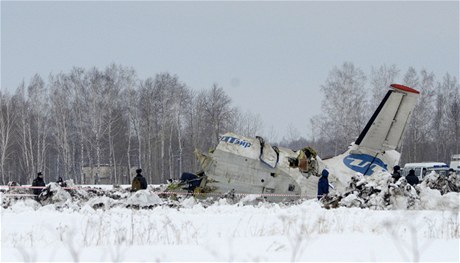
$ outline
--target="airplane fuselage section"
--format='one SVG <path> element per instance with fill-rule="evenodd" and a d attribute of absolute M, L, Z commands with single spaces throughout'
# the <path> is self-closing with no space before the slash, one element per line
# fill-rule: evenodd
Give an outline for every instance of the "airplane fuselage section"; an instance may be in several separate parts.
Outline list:
<path fill-rule="evenodd" d="M 265 199 L 273 201 L 294 200 L 309 195 L 310 199 L 316 195 L 316 185 L 317 181 L 312 184 L 308 182 L 306 174 L 301 172 L 297 167 L 290 167 L 289 159 L 296 159 L 299 154 L 289 149 L 272 147 L 259 139 L 247 138 L 230 133 L 222 136 L 219 143 L 214 152 L 209 155 L 210 163 L 203 168 L 204 171 L 208 178 L 207 185 L 217 189 L 218 192 L 225 193 L 233 190 L 237 193 L 244 194 L 261 194 Z"/>

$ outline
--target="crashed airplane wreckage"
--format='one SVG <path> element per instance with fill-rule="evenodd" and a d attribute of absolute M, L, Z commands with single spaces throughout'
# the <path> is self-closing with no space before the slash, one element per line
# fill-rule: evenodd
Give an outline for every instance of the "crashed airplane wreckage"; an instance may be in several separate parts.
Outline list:
<path fill-rule="evenodd" d="M 196 174 L 184 173 L 179 184 L 170 185 L 169 191 L 185 190 L 206 195 L 208 193 L 227 195 L 232 194 L 253 194 L 262 196 L 266 200 L 275 202 L 296 200 L 300 198 L 316 198 L 318 178 L 324 168 L 329 170 L 329 183 L 334 187 L 333 191 L 340 193 L 344 191 L 352 176 L 358 173 L 368 176 L 387 171 L 399 162 L 400 153 L 395 150 L 400 146 L 404 132 L 417 101 L 420 92 L 409 87 L 397 84 L 391 84 L 389 90 L 357 139 L 344 154 L 322 160 L 313 149 L 307 147 L 297 151 L 282 147 L 272 146 L 264 141 L 263 137 L 248 138 L 231 133 L 227 133 L 222 136 L 215 150 L 208 154 L 194 151 L 200 163 L 202 170 Z"/>

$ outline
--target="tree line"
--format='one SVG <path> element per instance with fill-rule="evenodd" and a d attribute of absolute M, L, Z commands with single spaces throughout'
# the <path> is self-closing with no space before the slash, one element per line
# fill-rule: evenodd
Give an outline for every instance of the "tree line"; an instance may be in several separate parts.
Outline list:
<path fill-rule="evenodd" d="M 143 80 L 139 80 L 134 69 L 113 64 L 103 69 L 92 68 L 88 70 L 81 68 L 73 68 L 70 72 L 51 75 L 47 84 L 39 75 L 35 75 L 28 84 L 22 82 L 11 96 L 4 92 L 0 94 L 0 155 L 1 179 L 3 184 L 13 180 L 22 183 L 30 183 L 37 171 L 43 171 L 47 180 L 54 180 L 59 176 L 80 183 L 84 182 L 82 167 L 91 167 L 96 174 L 104 166 L 111 167 L 110 182 L 116 184 L 129 183 L 131 179 L 129 174 L 133 167 L 142 167 L 149 183 L 162 183 L 171 178 L 176 178 L 184 171 L 194 171 L 199 168 L 193 153 L 195 148 L 206 152 L 217 143 L 219 134 L 231 129 L 247 136 L 254 136 L 261 128 L 260 117 L 248 113 L 244 114 L 232 105 L 231 99 L 217 83 L 202 91 L 191 90 L 177 76 L 166 73 L 161 73 Z"/>
<path fill-rule="evenodd" d="M 160 73 L 142 80 L 138 78 L 133 68 L 112 64 L 103 69 L 94 68 L 88 69 L 75 67 L 67 73 L 51 74 L 46 82 L 40 75 L 34 75 L 28 83 L 22 82 L 12 94 L 0 90 L 0 169 L 2 185 L 12 180 L 25 184 L 30 183 L 37 172 L 43 171 L 47 180 L 55 180 L 59 176 L 80 183 L 85 183 L 83 168 L 88 167 L 97 174 L 104 167 L 110 167 L 109 181 L 114 184 L 130 183 L 132 168 L 142 167 L 149 183 L 164 183 L 167 179 L 179 177 L 183 171 L 196 171 L 200 169 L 193 153 L 195 148 L 206 152 L 217 144 L 220 134 L 230 131 L 246 136 L 253 137 L 264 133 L 260 115 L 244 113 L 232 105 L 232 101 L 223 88 L 216 83 L 207 89 L 198 91 L 190 88 L 175 75 Z M 396 82 L 410 86 L 421 91 L 421 95 L 405 135 L 401 162 L 426 161 L 448 161 L 452 153 L 460 153 L 460 104 L 459 85 L 456 78 L 448 74 L 438 80 L 433 73 L 423 70 L 419 72 L 410 67 L 402 77 L 396 66 L 381 66 L 373 69 L 368 77 L 350 62 L 346 62 L 342 66 L 334 68 L 320 88 L 323 94 L 322 113 L 310 120 L 311 138 L 306 138 L 289 129 L 292 134 L 278 142 L 271 143 L 298 149 L 308 145 L 317 149 L 321 156 L 333 155 L 343 152 L 358 135 L 388 89 L 389 84 Z"/>

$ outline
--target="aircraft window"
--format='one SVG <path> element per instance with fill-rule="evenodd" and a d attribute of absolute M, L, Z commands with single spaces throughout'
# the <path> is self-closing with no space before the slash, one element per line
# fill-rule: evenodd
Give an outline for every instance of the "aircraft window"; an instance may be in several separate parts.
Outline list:
<path fill-rule="evenodd" d="M 288 191 L 292 191 L 290 192 L 294 191 L 295 187 L 295 185 L 289 184 Z"/>

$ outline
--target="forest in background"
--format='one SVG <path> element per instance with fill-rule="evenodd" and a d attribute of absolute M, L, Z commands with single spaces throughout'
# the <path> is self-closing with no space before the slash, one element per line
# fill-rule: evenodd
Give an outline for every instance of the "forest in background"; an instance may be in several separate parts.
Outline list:
<path fill-rule="evenodd" d="M 400 150 L 402 154 L 400 163 L 427 161 L 449 161 L 451 154 L 460 153 L 460 88 L 457 79 L 448 73 L 439 78 L 425 69 L 418 71 L 411 67 L 404 73 L 394 65 L 373 67 L 368 75 L 349 61 L 331 70 L 323 85 L 317 88 L 324 94 L 320 114 L 304 122 L 311 130 L 310 139 L 298 134 L 294 131 L 277 142 L 264 126 L 260 116 L 249 112 L 244 113 L 232 104 L 232 100 L 217 82 L 207 89 L 199 91 L 190 88 L 175 75 L 168 73 L 160 73 L 146 79 L 139 79 L 134 68 L 113 64 L 103 69 L 94 68 L 88 69 L 75 67 L 68 73 L 51 74 L 46 82 L 40 75 L 33 76 L 28 83 L 20 83 L 12 95 L 0 90 L 0 179 L 2 184 L 13 181 L 28 185 L 39 170 L 44 173 L 46 181 L 54 181 L 59 176 L 80 183 L 84 182 L 82 167 L 89 167 L 97 173 L 101 167 L 111 167 L 109 182 L 115 184 L 125 184 L 131 181 L 131 175 L 125 172 L 141 166 L 149 183 L 164 183 L 167 179 L 179 177 L 182 172 L 194 172 L 199 168 L 193 152 L 195 148 L 205 152 L 215 147 L 219 139 L 219 135 L 229 131 L 249 137 L 260 135 L 273 145 L 285 146 L 297 150 L 308 145 L 316 149 L 322 158 L 342 153 L 357 137 L 392 83 L 399 83 L 419 90 L 421 94 L 406 131 L 404 140 Z"/>

